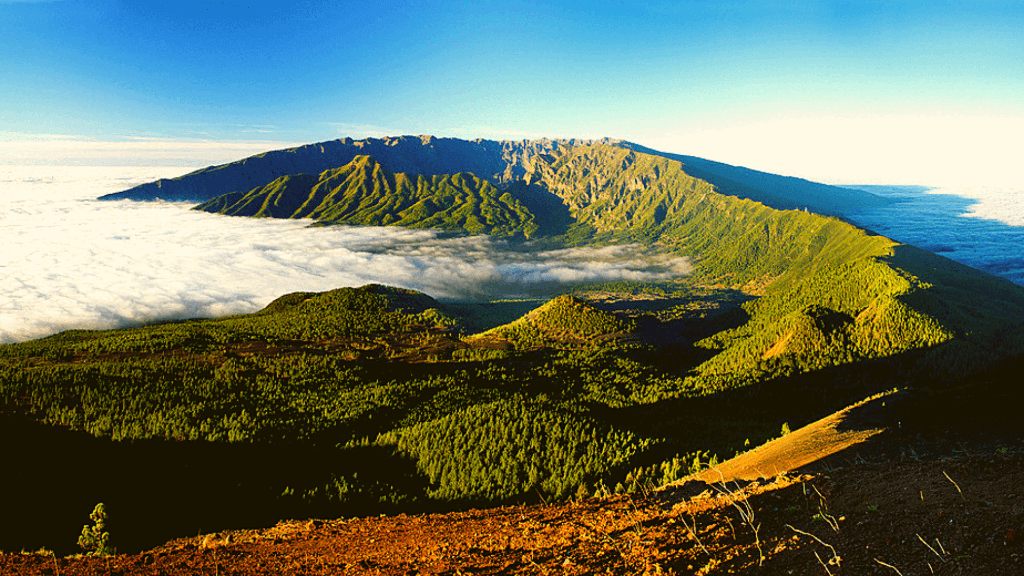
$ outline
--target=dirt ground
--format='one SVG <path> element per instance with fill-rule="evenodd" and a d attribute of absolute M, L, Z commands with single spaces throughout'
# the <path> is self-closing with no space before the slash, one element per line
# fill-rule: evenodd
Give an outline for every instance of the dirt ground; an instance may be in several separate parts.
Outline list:
<path fill-rule="evenodd" d="M 524 506 L 441 514 L 329 520 L 286 521 L 268 529 L 225 532 L 178 540 L 144 553 L 96 558 L 59 558 L 34 552 L 0 555 L 0 574 L 49 575 L 124 575 L 379 574 L 383 575 L 558 574 L 648 574 L 995 575 L 1024 575 L 1024 442 L 1012 410 L 1001 426 L 974 418 L 971 425 L 935 416 L 915 418 L 906 408 L 921 403 L 882 397 L 811 425 L 722 468 L 736 478 L 750 478 L 750 469 L 784 469 L 786 458 L 796 453 L 799 468 L 768 478 L 709 483 L 695 478 L 649 493 L 553 505 Z"/>
<path fill-rule="evenodd" d="M 72 559 L 30 554 L 10 554 L 0 557 L 0 573 L 29 575 L 170 574 L 372 574 L 395 575 L 440 574 L 840 574 L 963 574 L 1024 575 L 1024 455 L 999 452 L 981 455 L 962 455 L 928 461 L 858 464 L 826 474 L 782 475 L 770 480 L 716 487 L 693 482 L 640 497 L 616 497 L 561 505 L 517 507 L 449 514 L 280 523 L 266 530 L 229 532 L 175 541 L 140 555 Z"/>

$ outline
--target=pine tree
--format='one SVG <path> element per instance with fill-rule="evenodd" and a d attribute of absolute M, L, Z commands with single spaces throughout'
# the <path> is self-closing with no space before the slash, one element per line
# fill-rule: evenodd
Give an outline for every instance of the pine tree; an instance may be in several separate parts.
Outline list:
<path fill-rule="evenodd" d="M 78 540 L 78 545 L 85 550 L 85 555 L 100 556 L 105 556 L 115 553 L 115 549 L 109 546 L 109 533 L 105 531 L 105 526 L 107 518 L 105 506 L 103 503 L 98 503 L 90 515 L 90 519 L 94 522 L 94 526 L 84 525 L 82 532 Z"/>

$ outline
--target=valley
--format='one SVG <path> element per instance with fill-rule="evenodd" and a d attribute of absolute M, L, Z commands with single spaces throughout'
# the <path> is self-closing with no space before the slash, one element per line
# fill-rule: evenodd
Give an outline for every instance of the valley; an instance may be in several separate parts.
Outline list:
<path fill-rule="evenodd" d="M 894 393 L 898 409 L 884 410 L 885 450 L 864 452 L 878 464 L 904 449 L 901 423 L 922 420 L 916 403 L 942 414 L 967 399 L 1020 399 L 1003 393 L 1024 349 L 1024 289 L 1012 283 L 851 225 L 835 215 L 885 201 L 866 193 L 789 179 L 687 157 L 673 157 L 618 141 L 538 141 L 519 143 L 405 137 L 393 140 L 337 141 L 267 154 L 126 191 L 111 198 L 195 200 L 199 209 L 236 217 L 304 218 L 316 226 L 364 225 L 439 228 L 455 235 L 484 233 L 508 239 L 510 248 L 587 249 L 636 244 L 664 258 L 668 280 L 568 285 L 552 298 L 456 301 L 380 284 L 283 295 L 258 313 L 219 318 L 182 320 L 118 330 L 72 330 L 39 340 L 0 346 L 0 419 L 7 452 L 21 471 L 2 480 L 5 493 L 15 494 L 0 550 L 48 548 L 66 556 L 93 504 L 105 502 L 119 551 L 135 554 L 192 534 L 267 527 L 286 519 L 454 513 L 450 516 L 416 516 L 410 521 L 501 522 L 505 510 L 542 519 L 568 542 L 591 538 L 576 529 L 606 511 L 627 519 L 600 529 L 626 537 L 629 520 L 675 539 L 686 537 L 663 507 L 675 483 L 868 398 Z M 700 558 L 708 573 L 751 568 L 750 546 L 675 556 L 646 547 L 642 529 L 634 542 L 566 559 L 565 570 L 628 572 L 672 565 L 679 572 Z M 318 541 L 343 525 L 332 521 L 301 530 L 287 523 L 251 539 Z M 796 480 L 782 480 L 749 496 L 794 504 Z M 510 556 L 481 569 L 528 572 L 523 545 L 509 543 Z M 222 548 L 183 542 L 195 559 L 250 542 L 240 535 Z M 355 521 L 362 531 L 394 530 L 407 516 Z M 452 574 L 476 561 L 448 554 L 434 568 Z M 351 551 L 355 572 L 386 565 L 374 560 Z M 990 440 L 1011 446 L 1020 440 L 1012 426 Z M 782 556 L 788 536 L 782 523 L 770 542 Z M 977 427 L 984 410 L 968 417 L 951 413 L 949 421 Z M 926 435 L 947 447 L 951 432 L 929 429 Z M 382 574 L 418 564 L 405 556 Z M 459 511 L 504 507 L 492 513 Z"/>

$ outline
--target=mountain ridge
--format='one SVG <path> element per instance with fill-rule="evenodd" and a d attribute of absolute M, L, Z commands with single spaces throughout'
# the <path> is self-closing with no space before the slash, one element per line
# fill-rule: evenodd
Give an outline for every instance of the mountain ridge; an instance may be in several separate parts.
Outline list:
<path fill-rule="evenodd" d="M 540 229 L 533 217 L 516 198 L 468 172 L 430 176 L 393 173 L 369 156 L 359 155 L 343 166 L 323 171 L 319 176 L 304 174 L 282 176 L 268 184 L 245 193 L 235 192 L 219 196 L 199 205 L 193 209 L 235 216 L 313 219 L 319 224 L 354 224 L 372 226 L 430 227 L 458 231 L 530 238 Z"/>
<path fill-rule="evenodd" d="M 534 159 L 578 146 L 603 144 L 627 148 L 672 159 L 688 159 L 697 177 L 712 175 L 716 185 L 732 194 L 751 198 L 780 209 L 805 208 L 828 214 L 834 214 L 888 201 L 866 192 L 804 181 L 745 169 L 693 157 L 668 154 L 617 139 L 548 139 L 515 141 L 467 140 L 429 136 L 401 136 L 356 140 L 346 138 L 261 153 L 235 162 L 204 168 L 176 178 L 160 180 L 99 197 L 104 200 L 130 199 L 205 202 L 221 194 L 252 190 L 285 175 L 303 173 L 315 174 L 347 164 L 357 155 L 371 155 L 393 172 L 428 176 L 461 172 L 470 172 L 500 188 L 520 180 L 533 169 Z M 729 176 L 738 174 L 743 182 L 734 182 Z M 747 173 L 757 173 L 757 178 L 743 178 Z"/>

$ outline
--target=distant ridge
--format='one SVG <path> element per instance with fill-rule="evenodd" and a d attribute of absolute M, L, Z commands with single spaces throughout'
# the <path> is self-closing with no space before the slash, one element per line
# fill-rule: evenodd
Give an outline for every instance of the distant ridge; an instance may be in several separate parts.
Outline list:
<path fill-rule="evenodd" d="M 99 199 L 169 200 L 204 202 L 225 193 L 250 190 L 267 184 L 280 176 L 303 173 L 315 174 L 347 164 L 359 155 L 370 155 L 393 172 L 428 176 L 469 172 L 497 184 L 505 184 L 521 178 L 532 168 L 531 159 L 536 155 L 549 153 L 562 147 L 601 142 L 609 144 L 610 140 L 596 141 L 570 139 L 522 141 L 465 140 L 430 136 L 400 136 L 357 140 L 346 138 L 262 153 L 235 162 L 209 167 L 172 179 L 163 179 L 104 196 Z"/>
<path fill-rule="evenodd" d="M 723 193 L 752 199 L 778 209 L 798 209 L 806 207 L 828 215 L 838 215 L 845 212 L 887 204 L 892 201 L 873 194 L 864 195 L 858 190 L 814 182 L 800 178 L 778 175 L 691 156 L 661 152 L 634 143 L 622 142 L 621 146 L 640 152 L 660 156 L 681 162 L 686 172 L 692 176 L 705 180 L 714 185 Z"/>
<path fill-rule="evenodd" d="M 350 224 L 376 226 L 430 227 L 496 235 L 530 237 L 539 230 L 532 214 L 512 195 L 501 191 L 488 182 L 468 173 L 429 177 L 391 172 L 369 156 L 360 155 L 344 166 L 322 172 L 319 177 L 307 174 L 283 176 L 248 193 L 236 192 L 221 195 L 194 208 L 198 210 L 236 216 L 315 219 L 319 224 Z"/>
<path fill-rule="evenodd" d="M 235 162 L 206 168 L 172 179 L 163 179 L 99 197 L 104 200 L 120 199 L 189 201 L 201 203 L 230 192 L 246 192 L 266 185 L 282 176 L 298 174 L 315 174 L 347 164 L 359 155 L 370 155 L 392 172 L 430 176 L 469 172 L 501 188 L 522 180 L 535 171 L 537 159 L 551 163 L 556 156 L 577 147 L 604 144 L 680 161 L 691 176 L 708 181 L 723 193 L 755 200 L 777 209 L 805 208 L 820 213 L 833 215 L 889 202 L 871 193 L 761 172 L 694 157 L 663 153 L 635 144 L 612 138 L 593 140 L 571 139 L 549 139 L 514 141 L 466 140 L 429 136 L 401 136 L 358 140 L 347 138 L 262 153 Z"/>

